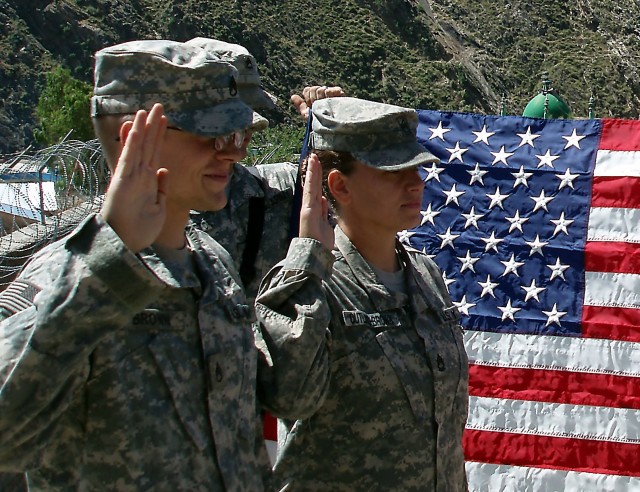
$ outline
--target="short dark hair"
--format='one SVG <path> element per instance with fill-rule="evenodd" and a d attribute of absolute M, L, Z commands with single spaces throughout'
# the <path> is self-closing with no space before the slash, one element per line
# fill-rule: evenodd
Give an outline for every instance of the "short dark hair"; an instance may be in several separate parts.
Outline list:
<path fill-rule="evenodd" d="M 328 186 L 327 177 L 332 170 L 336 170 L 347 176 L 348 176 L 354 171 L 356 158 L 349 152 L 326 150 L 313 151 L 318 157 L 322 167 L 323 177 L 322 181 L 323 193 L 327 199 L 333 211 L 338 213 L 338 206 Z M 304 179 L 307 166 L 307 158 L 302 165 L 301 173 Z"/>

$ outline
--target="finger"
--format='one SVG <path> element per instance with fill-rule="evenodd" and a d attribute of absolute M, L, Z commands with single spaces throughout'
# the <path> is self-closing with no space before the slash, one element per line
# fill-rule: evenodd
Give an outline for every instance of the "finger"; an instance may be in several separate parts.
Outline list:
<path fill-rule="evenodd" d="M 327 226 L 328 225 L 329 225 L 328 217 L 329 211 L 329 203 L 326 197 L 322 196 L 321 199 L 322 211 L 322 215 L 323 219 Z"/>
<path fill-rule="evenodd" d="M 309 184 L 309 197 L 312 201 L 314 205 L 317 204 L 322 195 L 321 189 L 322 175 L 321 165 L 318 157 L 315 153 L 310 156 L 307 172 L 307 180 Z"/>
<path fill-rule="evenodd" d="M 325 86 L 321 86 L 317 88 L 316 93 L 316 100 L 323 99 L 327 97 L 326 94 L 327 87 Z"/>
<path fill-rule="evenodd" d="M 141 162 L 143 166 L 151 167 L 155 171 L 153 159 L 158 145 L 158 138 L 163 125 L 163 108 L 161 104 L 155 104 L 149 113 L 146 124 L 142 148 L 142 155 Z"/>
<path fill-rule="evenodd" d="M 332 87 L 327 87 L 325 91 L 325 97 L 341 97 L 345 96 L 345 93 L 343 89 L 339 86 L 330 86 Z"/>
<path fill-rule="evenodd" d="M 298 94 L 295 94 L 290 97 L 292 103 L 296 109 L 299 114 L 304 117 L 308 117 L 308 107 L 304 99 Z"/>
<path fill-rule="evenodd" d="M 156 171 L 157 185 L 157 193 L 156 202 L 161 208 L 161 210 L 164 210 L 166 205 L 167 195 L 169 183 L 169 171 L 165 168 L 161 168 Z"/>
<path fill-rule="evenodd" d="M 311 101 L 311 93 L 315 94 L 316 91 L 318 86 L 307 86 L 303 89 L 302 94 L 303 99 L 307 102 L 307 103 Z"/>
<path fill-rule="evenodd" d="M 303 187 L 303 207 L 308 208 L 312 207 L 313 203 L 313 185 L 315 162 L 317 160 L 317 156 L 315 154 L 311 154 L 308 159 L 306 169 L 304 182 Z"/>
<path fill-rule="evenodd" d="M 139 166 L 141 155 L 141 143 L 144 133 L 144 129 L 147 115 L 146 111 L 140 110 L 136 115 L 133 122 L 126 122 L 121 125 L 120 132 L 121 141 L 124 141 L 124 146 L 116 167 L 116 174 L 123 177 L 131 175 Z"/>
<path fill-rule="evenodd" d="M 154 145 L 151 146 L 152 154 L 148 164 L 148 169 L 155 171 L 159 168 L 162 163 L 161 158 L 164 148 L 166 131 L 168 122 L 166 116 L 162 115 L 159 119 Z"/>

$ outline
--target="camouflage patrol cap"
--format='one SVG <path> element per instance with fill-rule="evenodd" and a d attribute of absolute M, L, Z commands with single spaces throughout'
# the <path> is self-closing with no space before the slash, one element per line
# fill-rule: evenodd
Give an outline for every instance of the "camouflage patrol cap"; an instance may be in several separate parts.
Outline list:
<path fill-rule="evenodd" d="M 416 111 L 412 109 L 350 97 L 336 97 L 316 100 L 311 108 L 313 117 L 310 145 L 314 150 L 328 150 L 348 152 L 368 166 L 390 171 L 432 162 L 439 162 L 438 158 L 433 155 L 417 142 L 416 137 L 418 118 Z"/>
<path fill-rule="evenodd" d="M 204 49 L 213 51 L 216 55 L 232 64 L 238 71 L 238 76 L 237 83 L 241 98 L 250 106 L 255 109 L 274 109 L 277 98 L 262 88 L 261 81 L 256 60 L 243 46 L 209 38 L 198 37 L 186 42 L 186 44 L 198 46 Z"/>
<path fill-rule="evenodd" d="M 95 56 L 94 80 L 94 94 L 91 101 L 91 115 L 96 116 L 112 114 L 131 114 L 141 109 L 150 110 L 155 103 L 162 103 L 169 123 L 191 133 L 211 137 L 228 134 L 237 130 L 249 128 L 253 121 L 253 110 L 239 98 L 236 79 L 238 75 L 234 67 L 213 54 L 200 48 L 169 40 L 143 40 L 124 43 L 99 50 Z"/>

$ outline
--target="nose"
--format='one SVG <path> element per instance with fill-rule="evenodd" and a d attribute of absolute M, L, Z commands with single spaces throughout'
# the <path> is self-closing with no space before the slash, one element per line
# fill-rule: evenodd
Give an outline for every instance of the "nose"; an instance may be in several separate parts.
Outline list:
<path fill-rule="evenodd" d="M 417 167 L 413 168 L 407 169 L 407 180 L 408 186 L 411 191 L 422 191 L 425 185 Z"/>

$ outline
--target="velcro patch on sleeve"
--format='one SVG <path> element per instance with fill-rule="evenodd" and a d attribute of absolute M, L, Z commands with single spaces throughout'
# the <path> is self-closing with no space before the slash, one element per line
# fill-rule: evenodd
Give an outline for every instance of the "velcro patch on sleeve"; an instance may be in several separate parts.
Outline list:
<path fill-rule="evenodd" d="M 0 309 L 3 309 L 12 314 L 15 314 L 24 310 L 34 305 L 35 296 L 42 290 L 32 283 L 22 280 L 16 280 L 9 285 L 0 295 Z"/>

